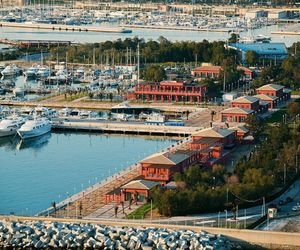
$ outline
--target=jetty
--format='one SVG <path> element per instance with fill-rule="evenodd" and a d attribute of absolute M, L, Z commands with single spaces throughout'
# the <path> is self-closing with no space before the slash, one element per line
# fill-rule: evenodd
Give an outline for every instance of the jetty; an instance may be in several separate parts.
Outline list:
<path fill-rule="evenodd" d="M 55 130 L 71 131 L 92 132 L 109 133 L 128 134 L 151 135 L 173 136 L 186 137 L 199 130 L 200 128 L 196 127 L 176 126 L 151 125 L 147 125 L 142 123 L 117 122 L 119 123 L 105 122 L 84 122 L 86 121 L 78 122 L 66 122 L 59 121 L 53 123 L 52 128 Z"/>
<path fill-rule="evenodd" d="M 21 39 L 15 40 L 4 39 L 0 39 L 0 43 L 3 44 L 11 45 L 17 47 L 24 48 L 35 47 L 39 48 L 41 47 L 45 47 L 49 48 L 52 47 L 69 46 L 74 43 L 70 42 L 72 41 L 54 40 L 25 40 Z"/>
<path fill-rule="evenodd" d="M 131 30 L 120 27 L 110 27 L 90 26 L 68 25 L 52 24 L 32 23 L 24 23 L 4 22 L 0 22 L 0 27 L 7 27 L 20 28 L 39 29 L 54 30 L 59 31 L 90 32 L 94 32 L 115 33 L 129 33 L 133 32 Z"/>
<path fill-rule="evenodd" d="M 174 26 L 168 26 L 162 25 L 164 26 L 154 25 L 148 25 L 130 24 L 125 24 L 121 26 L 125 28 L 142 29 L 150 29 L 167 30 L 186 31 L 198 31 L 217 32 L 230 32 L 228 31 L 237 32 L 241 32 L 244 30 L 235 28 L 234 29 L 224 28 L 211 29 L 207 28 L 196 27 L 192 27 Z"/>

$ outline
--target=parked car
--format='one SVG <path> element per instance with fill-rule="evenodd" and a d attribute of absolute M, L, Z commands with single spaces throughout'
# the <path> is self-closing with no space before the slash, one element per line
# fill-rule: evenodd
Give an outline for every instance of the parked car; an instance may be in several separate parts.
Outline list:
<path fill-rule="evenodd" d="M 292 211 L 300 211 L 300 206 L 298 202 L 297 205 L 296 205 L 292 207 Z"/>

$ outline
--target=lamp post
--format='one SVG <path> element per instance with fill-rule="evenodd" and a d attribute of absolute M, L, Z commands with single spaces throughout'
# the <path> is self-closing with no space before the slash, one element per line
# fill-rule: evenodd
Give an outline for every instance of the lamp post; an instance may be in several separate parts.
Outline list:
<path fill-rule="evenodd" d="M 228 213 L 227 210 L 224 210 L 225 214 L 225 223 L 227 229 L 227 217 Z"/>

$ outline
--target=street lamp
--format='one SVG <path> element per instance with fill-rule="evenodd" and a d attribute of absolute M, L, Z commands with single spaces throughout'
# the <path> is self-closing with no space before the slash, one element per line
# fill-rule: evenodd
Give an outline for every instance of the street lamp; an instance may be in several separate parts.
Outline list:
<path fill-rule="evenodd" d="M 227 210 L 224 210 L 225 214 L 225 223 L 227 229 L 227 218 L 228 214 Z"/>

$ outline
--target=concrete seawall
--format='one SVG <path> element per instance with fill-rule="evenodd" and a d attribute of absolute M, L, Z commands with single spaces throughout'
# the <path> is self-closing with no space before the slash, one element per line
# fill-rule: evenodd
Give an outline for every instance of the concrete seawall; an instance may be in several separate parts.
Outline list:
<path fill-rule="evenodd" d="M 51 24 L 31 23 L 16 23 L 4 22 L 0 22 L 0 27 L 6 27 L 21 28 L 40 29 L 55 30 L 64 31 L 95 32 L 117 33 L 129 33 L 133 32 L 131 30 L 117 27 L 117 28 L 110 27 L 82 26 L 78 26 L 58 24 Z"/>
<path fill-rule="evenodd" d="M 76 223 L 85 223 L 98 224 L 118 227 L 122 226 L 137 227 L 143 227 L 147 228 L 152 227 L 158 228 L 181 229 L 189 229 L 199 233 L 202 229 L 203 230 L 209 233 L 216 234 L 221 234 L 228 237 L 232 241 L 243 243 L 246 245 L 254 245 L 252 249 L 262 249 L 258 247 L 262 247 L 272 249 L 291 249 L 295 250 L 300 248 L 300 233 L 272 232 L 265 231 L 245 230 L 232 229 L 220 228 L 204 227 L 190 226 L 174 225 L 160 224 L 153 224 L 148 221 L 138 222 L 122 221 L 110 220 L 93 220 L 71 219 L 64 219 L 41 217 L 28 217 L 6 216 L 0 216 L 0 220 L 15 221 L 46 221 L 51 222 Z"/>

